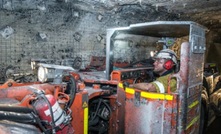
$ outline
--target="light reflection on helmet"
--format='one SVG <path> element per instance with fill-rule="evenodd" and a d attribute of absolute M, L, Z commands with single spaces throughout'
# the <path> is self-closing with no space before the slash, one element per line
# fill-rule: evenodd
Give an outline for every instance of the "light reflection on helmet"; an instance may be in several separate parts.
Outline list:
<path fill-rule="evenodd" d="M 175 52 L 169 49 L 164 49 L 160 51 L 154 56 L 155 59 L 160 58 L 166 59 L 170 59 L 175 63 L 173 64 L 177 64 L 177 56 Z"/>

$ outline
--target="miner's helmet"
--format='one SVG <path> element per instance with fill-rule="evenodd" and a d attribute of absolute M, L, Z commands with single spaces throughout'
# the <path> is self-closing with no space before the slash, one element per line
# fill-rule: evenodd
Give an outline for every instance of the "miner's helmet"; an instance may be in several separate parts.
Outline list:
<path fill-rule="evenodd" d="M 153 58 L 155 59 L 159 59 L 164 58 L 162 59 L 167 59 L 167 60 L 164 64 L 164 68 L 168 70 L 169 70 L 174 67 L 176 67 L 173 69 L 177 70 L 178 68 L 177 69 L 178 65 L 177 56 L 175 52 L 169 49 L 164 49 L 162 50 L 157 53 L 156 54 Z"/>

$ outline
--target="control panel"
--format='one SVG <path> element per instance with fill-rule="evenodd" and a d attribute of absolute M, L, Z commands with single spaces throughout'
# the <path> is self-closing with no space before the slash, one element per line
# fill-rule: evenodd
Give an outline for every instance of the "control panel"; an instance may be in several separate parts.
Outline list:
<path fill-rule="evenodd" d="M 136 68 L 130 69 L 114 70 L 111 74 L 111 80 L 118 81 L 122 81 L 130 79 L 135 79 L 141 77 L 146 77 L 151 74 L 148 72 L 152 71 L 153 68 L 151 67 L 147 67 L 145 68 Z"/>

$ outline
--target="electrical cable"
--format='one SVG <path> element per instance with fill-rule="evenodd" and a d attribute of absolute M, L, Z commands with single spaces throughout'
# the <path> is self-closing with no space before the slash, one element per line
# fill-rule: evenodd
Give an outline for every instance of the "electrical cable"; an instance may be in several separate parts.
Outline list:
<path fill-rule="evenodd" d="M 70 75 L 70 100 L 66 106 L 66 109 L 71 107 L 72 104 L 75 98 L 77 90 L 76 81 L 72 75 Z"/>

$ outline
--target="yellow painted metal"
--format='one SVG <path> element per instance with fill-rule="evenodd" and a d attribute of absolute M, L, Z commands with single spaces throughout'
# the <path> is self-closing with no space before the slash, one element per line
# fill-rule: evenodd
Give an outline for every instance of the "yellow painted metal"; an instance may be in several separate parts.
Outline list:
<path fill-rule="evenodd" d="M 88 107 L 87 107 L 85 108 L 84 109 L 84 134 L 88 134 Z"/>

